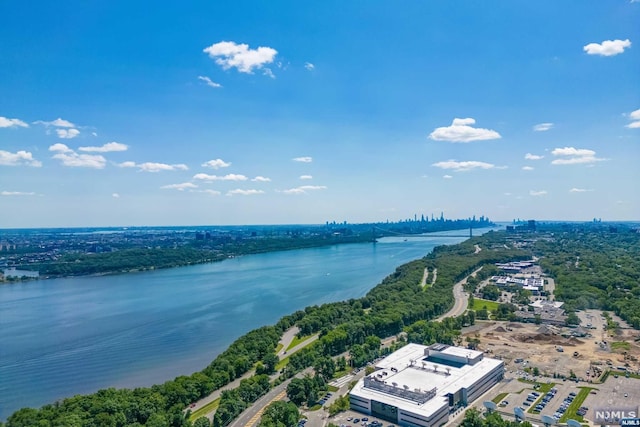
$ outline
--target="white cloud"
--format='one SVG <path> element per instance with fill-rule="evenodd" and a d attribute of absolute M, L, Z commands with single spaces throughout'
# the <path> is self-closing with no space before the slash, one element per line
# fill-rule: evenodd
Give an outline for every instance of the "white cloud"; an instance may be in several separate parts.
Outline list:
<path fill-rule="evenodd" d="M 498 139 L 502 136 L 497 132 L 493 130 L 481 128 L 475 128 L 470 125 L 475 124 L 475 119 L 471 118 L 455 118 L 450 126 L 436 128 L 428 137 L 433 140 L 466 143 L 472 141 Z"/>
<path fill-rule="evenodd" d="M 110 142 L 98 147 L 94 146 L 80 147 L 78 149 L 79 151 L 90 152 L 119 152 L 128 150 L 128 145 L 116 142 Z"/>
<path fill-rule="evenodd" d="M 48 150 L 50 151 L 63 152 L 72 152 L 73 150 L 71 149 L 66 145 L 62 143 L 58 143 L 51 145 Z"/>
<path fill-rule="evenodd" d="M 61 161 L 64 166 L 75 167 L 85 167 L 99 169 L 103 169 L 106 164 L 106 159 L 101 155 L 78 154 L 71 150 L 64 152 L 60 152 L 54 155 L 53 158 Z"/>
<path fill-rule="evenodd" d="M 11 119 L 6 117 L 0 116 L 0 128 L 24 127 L 28 127 L 28 124 L 21 120 L 16 118 Z"/>
<path fill-rule="evenodd" d="M 211 160 L 204 163 L 200 166 L 207 167 L 209 167 L 213 169 L 225 168 L 230 166 L 231 164 L 230 162 L 226 162 L 221 159 L 217 159 Z"/>
<path fill-rule="evenodd" d="M 227 192 L 227 196 L 239 195 L 243 195 L 247 196 L 252 195 L 264 194 L 264 191 L 260 190 L 251 189 L 247 190 L 241 189 L 234 189 L 236 190 L 231 190 Z"/>
<path fill-rule="evenodd" d="M 589 164 L 606 160 L 606 159 L 595 157 L 596 152 L 588 149 L 579 149 L 572 147 L 566 147 L 562 148 L 556 148 L 551 152 L 555 156 L 560 156 L 560 158 L 552 160 L 551 164 L 556 165 L 587 164 Z"/>
<path fill-rule="evenodd" d="M 154 172 L 167 171 L 184 170 L 188 170 L 188 167 L 184 164 L 169 164 L 150 162 L 146 162 L 141 164 L 135 164 L 141 171 L 156 173 Z"/>
<path fill-rule="evenodd" d="M 263 71 L 263 75 L 267 76 L 273 79 L 277 78 L 276 77 L 273 73 L 271 69 L 269 68 L 264 68 Z"/>
<path fill-rule="evenodd" d="M 0 150 L 0 165 L 9 166 L 14 166 L 25 165 L 35 167 L 41 167 L 42 163 L 39 161 L 34 159 L 32 153 L 22 150 L 18 151 L 15 153 L 7 152 L 9 151 Z"/>
<path fill-rule="evenodd" d="M 270 182 L 271 180 L 270 178 L 261 176 L 256 176 L 256 177 L 251 180 L 251 181 L 256 182 Z"/>
<path fill-rule="evenodd" d="M 125 168 L 139 168 L 140 171 L 153 173 L 163 171 L 188 170 L 187 165 L 183 164 L 170 164 L 150 162 L 140 163 L 139 164 L 132 161 L 127 161 L 117 164 L 118 167 Z"/>
<path fill-rule="evenodd" d="M 554 125 L 553 123 L 541 123 L 533 126 L 533 130 L 541 132 L 542 131 L 547 131 L 551 129 Z"/>
<path fill-rule="evenodd" d="M 301 186 L 281 191 L 282 193 L 287 194 L 299 195 L 300 194 L 306 194 L 308 190 L 309 191 L 314 191 L 327 189 L 327 187 L 325 186 L 321 186 L 303 185 L 305 186 Z"/>
<path fill-rule="evenodd" d="M 10 191 L 2 191 L 0 194 L 2 196 L 31 196 L 35 195 L 35 192 L 30 192 Z"/>
<path fill-rule="evenodd" d="M 112 197 L 115 198 L 120 198 L 120 197 L 119 193 L 112 193 Z"/>
<path fill-rule="evenodd" d="M 80 131 L 74 128 L 69 128 L 71 129 L 56 129 L 56 132 L 59 138 L 64 139 L 71 139 L 77 137 L 80 133 Z"/>
<path fill-rule="evenodd" d="M 432 164 L 432 166 L 447 170 L 462 171 L 469 171 L 475 169 L 492 169 L 497 167 L 493 164 L 477 161 L 464 161 L 460 162 L 453 160 L 449 160 Z"/>
<path fill-rule="evenodd" d="M 41 124 L 48 127 L 49 126 L 68 128 L 74 128 L 75 126 L 73 123 L 63 119 L 59 118 L 52 121 L 46 122 L 48 121 L 35 121 L 34 124 Z"/>
<path fill-rule="evenodd" d="M 310 163 L 313 161 L 312 157 L 306 156 L 304 157 L 298 157 L 291 159 L 296 162 Z"/>
<path fill-rule="evenodd" d="M 589 192 L 594 190 L 587 189 L 577 188 L 573 188 L 568 191 L 571 193 L 576 193 Z"/>
<path fill-rule="evenodd" d="M 624 49 L 630 47 L 631 43 L 629 39 L 621 40 L 615 39 L 617 40 L 606 40 L 599 44 L 597 43 L 590 43 L 584 46 L 583 49 L 587 54 L 592 55 L 609 56 L 613 56 L 624 52 Z"/>
<path fill-rule="evenodd" d="M 247 44 L 237 44 L 231 41 L 224 41 L 214 44 L 202 50 L 208 54 L 210 58 L 215 59 L 216 64 L 220 65 L 224 69 L 236 68 L 239 72 L 246 73 L 252 73 L 254 69 L 261 69 L 265 64 L 272 63 L 277 53 L 275 49 L 268 47 L 260 47 L 251 50 Z"/>
<path fill-rule="evenodd" d="M 221 194 L 220 191 L 209 189 L 206 189 L 202 190 L 189 190 L 189 192 L 194 193 L 203 193 L 215 196 L 217 196 Z"/>
<path fill-rule="evenodd" d="M 534 170 L 534 168 L 530 166 L 526 166 L 522 167 L 522 170 L 526 171 L 530 171 Z"/>
<path fill-rule="evenodd" d="M 454 177 L 450 175 L 445 175 L 444 174 L 443 179 L 451 179 Z"/>
<path fill-rule="evenodd" d="M 573 147 L 565 147 L 563 148 L 555 148 L 552 152 L 553 155 L 558 156 L 595 156 L 595 151 L 587 149 L 577 149 Z"/>
<path fill-rule="evenodd" d="M 625 126 L 628 128 L 636 129 L 634 128 L 640 128 L 640 109 L 638 109 L 628 114 L 628 117 L 631 121 L 632 122 Z"/>
<path fill-rule="evenodd" d="M 525 159 L 530 160 L 540 160 L 540 159 L 544 158 L 544 156 L 531 154 L 532 153 L 528 153 L 525 155 Z"/>
<path fill-rule="evenodd" d="M 307 70 L 311 71 L 315 69 L 315 65 L 314 64 L 309 62 L 305 62 L 304 66 Z"/>
<path fill-rule="evenodd" d="M 184 191 L 186 189 L 190 189 L 197 188 L 197 185 L 194 184 L 189 182 L 184 182 L 186 183 L 174 184 L 166 185 L 159 187 L 162 189 L 175 189 L 180 191 Z"/>
<path fill-rule="evenodd" d="M 310 175 L 301 175 L 300 178 L 302 180 L 310 180 L 314 178 Z"/>
<path fill-rule="evenodd" d="M 207 86 L 215 88 L 221 88 L 222 86 L 221 84 L 214 82 L 208 77 L 206 76 L 198 76 L 197 78 L 205 83 Z"/>
<path fill-rule="evenodd" d="M 536 197 L 539 196 L 543 196 L 547 194 L 547 191 L 545 190 L 536 191 L 534 190 L 530 190 L 529 194 Z"/>
<path fill-rule="evenodd" d="M 248 179 L 246 176 L 238 174 L 229 174 L 222 176 L 213 175 L 209 175 L 204 173 L 199 173 L 194 175 L 193 179 L 199 180 L 212 181 L 245 181 Z"/>

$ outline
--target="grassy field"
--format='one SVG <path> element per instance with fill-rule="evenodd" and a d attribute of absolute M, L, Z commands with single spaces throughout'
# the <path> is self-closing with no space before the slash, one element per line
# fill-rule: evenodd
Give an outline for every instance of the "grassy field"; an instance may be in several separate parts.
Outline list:
<path fill-rule="evenodd" d="M 476 298 L 474 298 L 473 305 L 472 307 L 467 307 L 470 309 L 477 311 L 482 309 L 486 307 L 487 310 L 491 312 L 497 310 L 499 303 L 493 301 Z"/>
<path fill-rule="evenodd" d="M 314 335 L 312 334 L 313 335 L 304 336 L 299 338 L 296 336 L 295 336 L 290 344 L 286 349 L 287 351 L 291 349 L 297 345 L 312 337 Z"/>
<path fill-rule="evenodd" d="M 219 398 L 205 405 L 194 412 L 191 413 L 190 418 L 189 418 L 191 422 L 193 422 L 197 419 L 216 409 L 219 405 L 220 401 L 220 398 Z"/>
<path fill-rule="evenodd" d="M 618 342 L 613 342 L 610 344 L 611 350 L 615 351 L 616 350 L 620 350 L 629 351 L 630 349 L 630 343 L 625 341 L 620 341 Z"/>
<path fill-rule="evenodd" d="M 506 393 L 501 393 L 497 395 L 497 396 L 492 399 L 492 402 L 499 404 L 504 398 L 508 396 L 509 393 L 504 392 Z"/>
<path fill-rule="evenodd" d="M 589 394 L 593 390 L 598 390 L 597 388 L 587 387 L 579 387 L 580 389 L 576 396 L 560 419 L 558 423 L 565 423 L 569 419 L 574 419 L 581 422 L 584 421 L 583 417 L 575 413 L 582 405 L 584 401 Z"/>

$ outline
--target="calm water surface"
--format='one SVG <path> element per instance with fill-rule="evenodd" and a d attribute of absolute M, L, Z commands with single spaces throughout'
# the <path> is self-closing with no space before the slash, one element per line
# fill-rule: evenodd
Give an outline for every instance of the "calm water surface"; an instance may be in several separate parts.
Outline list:
<path fill-rule="evenodd" d="M 0 419 L 4 420 L 17 409 L 27 406 L 37 407 L 71 395 L 94 392 L 102 388 L 147 386 L 201 370 L 239 336 L 258 327 L 274 323 L 283 316 L 310 305 L 361 297 L 401 264 L 422 257 L 437 245 L 457 243 L 465 238 L 386 238 L 375 244 L 354 244 L 245 256 L 216 263 L 149 272 L 97 277 L 63 278 L 0 286 Z"/>

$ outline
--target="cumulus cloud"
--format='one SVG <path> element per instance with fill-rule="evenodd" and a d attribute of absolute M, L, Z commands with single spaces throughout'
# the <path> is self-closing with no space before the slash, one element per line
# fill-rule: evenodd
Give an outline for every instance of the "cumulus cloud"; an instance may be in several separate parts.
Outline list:
<path fill-rule="evenodd" d="M 247 44 L 238 44 L 232 41 L 224 41 L 214 44 L 202 50 L 208 54 L 210 58 L 215 59 L 215 62 L 224 69 L 236 68 L 239 72 L 252 74 L 254 69 L 262 69 L 265 65 L 273 62 L 277 52 L 274 48 L 261 46 L 256 49 L 250 49 Z"/>
<path fill-rule="evenodd" d="M 162 189 L 174 189 L 179 191 L 183 191 L 186 189 L 190 189 L 197 188 L 197 185 L 194 184 L 189 182 L 185 182 L 185 183 L 174 184 L 166 185 L 159 187 Z"/>
<path fill-rule="evenodd" d="M 306 70 L 311 71 L 315 69 L 315 65 L 313 63 L 307 62 L 304 65 L 305 69 L 308 69 Z"/>
<path fill-rule="evenodd" d="M 194 174 L 193 179 L 199 180 L 210 181 L 245 181 L 248 179 L 246 176 L 238 174 L 229 174 L 222 176 L 213 175 L 209 175 L 204 173 L 199 173 L 195 175 Z"/>
<path fill-rule="evenodd" d="M 0 116 L 0 128 L 26 127 L 28 127 L 28 124 L 21 120 L 20 119 L 14 118 L 13 119 Z"/>
<path fill-rule="evenodd" d="M 489 169 L 498 168 L 493 164 L 477 161 L 464 161 L 460 162 L 453 160 L 448 160 L 432 164 L 432 166 L 447 170 L 452 170 L 461 172 L 464 171 L 469 171 L 475 169 L 482 169 L 486 170 Z"/>
<path fill-rule="evenodd" d="M 539 160 L 544 158 L 544 156 L 531 154 L 532 153 L 528 153 L 525 155 L 525 159 L 528 160 Z"/>
<path fill-rule="evenodd" d="M 35 192 L 30 192 L 10 191 L 2 191 L 0 194 L 2 196 L 31 196 L 35 195 Z"/>
<path fill-rule="evenodd" d="M 66 145 L 62 143 L 58 143 L 51 145 L 48 150 L 50 151 L 59 152 L 72 152 L 73 150 L 71 149 Z"/>
<path fill-rule="evenodd" d="M 522 170 L 526 171 L 530 171 L 534 170 L 534 168 L 530 166 L 526 166 L 522 167 Z"/>
<path fill-rule="evenodd" d="M 640 109 L 638 109 L 628 114 L 628 117 L 631 121 L 632 122 L 625 126 L 628 128 L 640 128 Z"/>
<path fill-rule="evenodd" d="M 225 168 L 230 166 L 231 164 L 230 162 L 226 162 L 221 159 L 217 159 L 211 160 L 204 163 L 200 166 L 207 167 L 214 169 Z"/>
<path fill-rule="evenodd" d="M 198 80 L 200 80 L 204 82 L 207 86 L 212 87 L 218 88 L 223 86 L 219 83 L 217 83 L 210 79 L 209 77 L 205 76 L 198 76 Z"/>
<path fill-rule="evenodd" d="M 614 40 L 606 40 L 601 43 L 590 43 L 584 46 L 583 49 L 586 53 L 590 55 L 611 56 L 617 55 L 623 53 L 625 49 L 631 47 L 631 43 L 629 39 L 621 40 L 618 39 Z"/>
<path fill-rule="evenodd" d="M 554 125 L 555 124 L 551 123 L 546 122 L 548 123 L 543 123 L 537 124 L 533 126 L 533 130 L 536 131 L 540 132 L 543 131 L 547 131 L 551 129 Z"/>
<path fill-rule="evenodd" d="M 208 189 L 205 189 L 201 190 L 189 190 L 189 192 L 194 193 L 203 193 L 208 194 L 213 196 L 217 196 L 221 194 L 221 192 L 216 190 Z"/>
<path fill-rule="evenodd" d="M 251 181 L 256 182 L 270 182 L 271 180 L 270 178 L 261 176 L 256 176 L 256 177 L 251 180 Z"/>
<path fill-rule="evenodd" d="M 559 157 L 551 162 L 551 164 L 556 165 L 586 164 L 607 160 L 603 158 L 597 158 L 595 151 L 587 149 L 579 149 L 572 147 L 565 147 L 563 148 L 555 148 L 552 152 L 553 155 Z"/>
<path fill-rule="evenodd" d="M 79 147 L 77 150 L 87 152 L 119 152 L 128 150 L 128 145 L 116 142 L 110 142 L 100 146 L 95 146 Z"/>
<path fill-rule="evenodd" d="M 445 175 L 444 174 L 443 179 L 451 179 L 454 177 L 450 175 Z"/>
<path fill-rule="evenodd" d="M 16 166 L 25 165 L 33 167 L 41 167 L 42 163 L 39 161 L 34 159 L 32 153 L 22 150 L 20 150 L 15 153 L 3 150 L 0 150 L 0 165 L 9 166 Z"/>
<path fill-rule="evenodd" d="M 298 157 L 291 159 L 296 162 L 310 163 L 313 161 L 312 157 L 306 156 L 304 157 Z"/>
<path fill-rule="evenodd" d="M 76 126 L 71 122 L 67 120 L 61 119 L 63 118 L 59 118 L 52 121 L 43 121 L 39 120 L 32 123 L 37 124 L 41 124 L 48 127 L 49 126 L 57 127 L 70 128 L 75 128 Z"/>
<path fill-rule="evenodd" d="M 64 139 L 71 139 L 77 137 L 80 133 L 80 131 L 74 128 L 71 128 L 67 129 L 56 129 L 56 132 L 59 138 Z"/>
<path fill-rule="evenodd" d="M 115 198 L 120 198 L 120 197 L 119 193 L 112 193 L 112 197 Z"/>
<path fill-rule="evenodd" d="M 547 191 L 545 190 L 535 191 L 537 190 L 530 190 L 529 194 L 532 196 L 536 197 L 539 196 L 543 196 L 547 194 Z"/>
<path fill-rule="evenodd" d="M 300 178 L 302 180 L 309 180 L 313 179 L 312 175 L 301 175 Z"/>
<path fill-rule="evenodd" d="M 282 193 L 287 194 L 299 195 L 300 194 L 305 194 L 309 191 L 314 191 L 327 189 L 327 187 L 325 186 L 321 186 L 303 185 L 305 186 L 301 186 L 281 191 Z"/>
<path fill-rule="evenodd" d="M 247 196 L 252 195 L 264 194 L 264 191 L 260 190 L 252 189 L 246 189 L 248 190 L 242 189 L 234 189 L 236 190 L 231 190 L 226 193 L 227 196 L 239 195 L 243 195 Z"/>
<path fill-rule="evenodd" d="M 118 167 L 125 168 L 138 168 L 140 171 L 153 173 L 163 171 L 189 170 L 186 164 L 170 164 L 151 162 L 140 163 L 136 163 L 132 161 L 125 161 L 117 164 Z"/>
<path fill-rule="evenodd" d="M 106 159 L 101 155 L 79 154 L 71 150 L 64 152 L 60 152 L 51 157 L 60 161 L 64 166 L 73 167 L 84 167 L 98 169 L 103 169 L 106 164 Z"/>
<path fill-rule="evenodd" d="M 501 135 L 497 132 L 493 130 L 481 128 L 475 128 L 471 126 L 477 122 L 472 118 L 455 118 L 450 126 L 436 128 L 429 136 L 430 139 L 439 141 L 458 142 L 466 143 L 479 140 L 488 140 L 501 138 Z"/>
<path fill-rule="evenodd" d="M 144 162 L 146 163 L 136 164 L 136 165 L 141 171 L 154 173 L 162 171 L 189 170 L 188 169 L 187 165 L 183 164 L 170 164 L 151 162 Z"/>

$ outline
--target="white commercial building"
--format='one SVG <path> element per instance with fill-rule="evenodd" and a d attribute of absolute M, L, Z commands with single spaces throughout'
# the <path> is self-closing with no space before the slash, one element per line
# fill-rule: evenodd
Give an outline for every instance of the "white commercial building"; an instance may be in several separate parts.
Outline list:
<path fill-rule="evenodd" d="M 504 374 L 504 366 L 503 361 L 485 357 L 482 352 L 441 344 L 434 344 L 430 346 L 409 344 L 376 363 L 374 372 L 360 380 L 350 393 L 350 401 L 351 409 L 389 421 L 401 426 L 414 427 L 432 427 L 444 425 L 449 420 L 449 414 L 459 407 L 468 405 L 501 380 Z"/>

